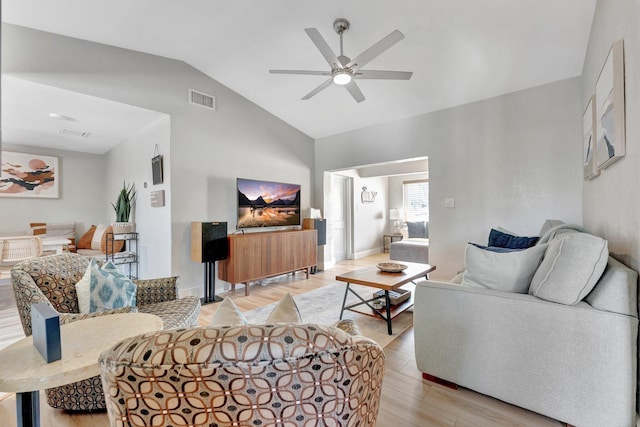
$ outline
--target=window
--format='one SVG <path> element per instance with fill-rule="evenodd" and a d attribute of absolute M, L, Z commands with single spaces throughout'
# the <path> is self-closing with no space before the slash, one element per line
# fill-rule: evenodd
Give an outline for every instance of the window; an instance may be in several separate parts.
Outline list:
<path fill-rule="evenodd" d="M 413 181 L 403 181 L 404 210 L 407 221 L 429 221 L 429 184 L 428 180 L 417 180 Z"/>

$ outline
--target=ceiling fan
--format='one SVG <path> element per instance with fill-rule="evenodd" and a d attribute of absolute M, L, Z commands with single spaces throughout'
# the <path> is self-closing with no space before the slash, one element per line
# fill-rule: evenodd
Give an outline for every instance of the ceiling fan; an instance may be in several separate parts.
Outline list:
<path fill-rule="evenodd" d="M 367 49 L 359 55 L 352 59 L 343 54 L 343 33 L 351 27 L 348 20 L 339 17 L 333 22 L 333 27 L 340 38 L 340 56 L 335 54 L 316 28 L 308 28 L 304 30 L 331 67 L 330 71 L 280 70 L 268 70 L 274 74 L 294 74 L 330 76 L 330 78 L 303 97 L 302 100 L 307 100 L 328 87 L 333 83 L 344 86 L 354 99 L 359 103 L 366 99 L 356 83 L 354 79 L 376 79 L 399 80 L 409 80 L 413 72 L 372 70 L 361 70 L 362 67 L 400 41 L 406 37 L 397 29 Z"/>

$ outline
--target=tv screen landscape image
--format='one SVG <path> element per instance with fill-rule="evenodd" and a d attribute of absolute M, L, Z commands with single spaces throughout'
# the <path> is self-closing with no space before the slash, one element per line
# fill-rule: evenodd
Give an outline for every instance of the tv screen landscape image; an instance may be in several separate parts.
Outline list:
<path fill-rule="evenodd" d="M 300 185 L 238 178 L 237 182 L 238 202 L 238 229 L 244 228 L 263 227 L 296 226 L 301 225 L 300 208 Z"/>

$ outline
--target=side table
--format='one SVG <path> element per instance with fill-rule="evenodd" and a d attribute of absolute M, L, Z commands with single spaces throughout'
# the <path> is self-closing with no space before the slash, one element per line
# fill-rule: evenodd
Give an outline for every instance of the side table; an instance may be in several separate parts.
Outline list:
<path fill-rule="evenodd" d="M 384 253 L 388 253 L 390 250 L 390 244 L 396 241 L 400 241 L 403 240 L 403 236 L 400 234 L 384 234 L 383 237 L 383 249 Z"/>
<path fill-rule="evenodd" d="M 0 351 L 0 391 L 16 393 L 17 426 L 40 427 L 39 404 L 39 390 L 63 385 L 99 375 L 98 358 L 101 352 L 126 338 L 155 330 L 162 330 L 163 322 L 158 316 L 144 313 L 126 313 L 101 316 L 61 325 L 61 337 L 62 359 L 51 363 L 45 361 L 33 344 L 32 336 L 27 337 L 5 348 Z"/>

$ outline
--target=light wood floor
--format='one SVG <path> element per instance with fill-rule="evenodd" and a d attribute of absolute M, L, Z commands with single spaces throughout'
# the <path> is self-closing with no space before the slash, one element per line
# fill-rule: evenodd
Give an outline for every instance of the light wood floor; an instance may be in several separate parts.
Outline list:
<path fill-rule="evenodd" d="M 377 426 L 382 427 L 420 427 L 443 426 L 472 427 L 495 426 L 561 426 L 558 422 L 466 389 L 453 390 L 421 379 L 421 375 L 415 365 L 413 327 L 385 347 L 386 369 Z M 302 273 L 282 277 L 277 280 L 269 280 L 268 284 L 251 286 L 250 295 L 245 298 L 243 286 L 238 286 L 235 292 L 221 295 L 231 295 L 241 310 L 245 311 L 277 301 L 287 292 L 294 295 L 334 283 L 335 275 L 387 259 L 384 254 L 341 263 L 333 269 L 312 275 L 308 281 Z M 49 408 L 41 393 L 41 427 L 105 427 L 109 425 L 106 414 L 69 414 Z M 12 427 L 16 425 L 15 416 L 15 398 L 11 393 L 0 398 L 0 426 Z M 201 324 L 207 324 L 217 307 L 217 303 L 203 306 L 199 320 Z M 9 326 L 5 315 L 0 334 L 0 346 L 2 346 L 4 332 L 16 329 Z M 10 312 L 10 303 L 0 300 L 0 318 L 3 311 Z M 0 298 L 6 298 L 7 293 L 0 290 Z"/>

